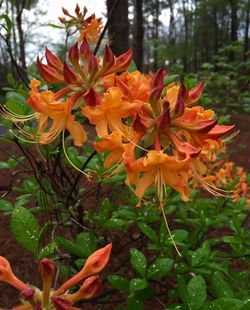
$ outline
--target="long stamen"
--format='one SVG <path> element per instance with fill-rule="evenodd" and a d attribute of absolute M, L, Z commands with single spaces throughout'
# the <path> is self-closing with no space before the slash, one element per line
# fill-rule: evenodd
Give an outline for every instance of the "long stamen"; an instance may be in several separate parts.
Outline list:
<path fill-rule="evenodd" d="M 78 168 L 70 159 L 67 153 L 65 145 L 65 130 L 63 130 L 62 133 L 62 145 L 65 156 L 69 163 L 79 172 L 83 174 L 87 177 L 87 178 L 89 181 L 91 177 L 92 176 Z"/>
<path fill-rule="evenodd" d="M 179 251 L 177 246 L 175 242 L 172 234 L 169 227 L 166 216 L 164 208 L 164 206 L 162 206 L 162 212 L 165 224 L 169 235 L 175 249 L 177 253 L 180 257 L 182 257 L 181 253 Z"/>

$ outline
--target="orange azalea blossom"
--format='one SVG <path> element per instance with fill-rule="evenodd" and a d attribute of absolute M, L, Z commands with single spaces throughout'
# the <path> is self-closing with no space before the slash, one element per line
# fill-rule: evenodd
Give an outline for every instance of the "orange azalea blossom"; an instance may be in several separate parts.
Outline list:
<path fill-rule="evenodd" d="M 64 15 L 65 15 L 70 18 L 66 19 L 65 17 L 58 17 L 61 22 L 69 27 L 74 26 L 80 32 L 80 36 L 78 39 L 79 42 L 85 39 L 89 42 L 92 43 L 96 43 L 98 39 L 98 36 L 102 28 L 102 25 L 101 18 L 96 19 L 95 14 L 93 14 L 88 17 L 86 17 L 86 15 L 88 11 L 86 7 L 85 6 L 81 12 L 79 5 L 77 4 L 75 9 L 75 13 L 76 15 L 74 16 L 68 12 L 69 11 L 64 8 L 62 8 Z"/>
<path fill-rule="evenodd" d="M 81 125 L 76 121 L 74 120 L 75 116 L 71 114 L 72 107 L 73 105 L 72 100 L 68 100 L 65 102 L 60 102 L 56 100 L 57 96 L 56 94 L 50 91 L 44 91 L 40 92 L 38 88 L 41 84 L 41 82 L 37 80 L 31 80 L 30 85 L 31 89 L 30 92 L 30 96 L 27 102 L 34 110 L 36 112 L 30 117 L 20 116 L 14 115 L 9 112 L 7 116 L 17 122 L 28 120 L 35 118 L 37 119 L 38 123 L 37 135 L 36 136 L 30 133 L 24 131 L 20 128 L 20 132 L 30 139 L 42 144 L 47 144 L 53 142 L 57 137 L 60 134 L 66 129 L 67 129 L 73 138 L 75 146 L 82 146 L 85 141 L 86 141 L 87 137 L 85 132 Z"/>
<path fill-rule="evenodd" d="M 152 150 L 147 153 L 145 157 L 127 163 L 126 167 L 128 176 L 126 183 L 129 185 L 135 184 L 136 187 L 135 192 L 140 201 L 145 193 L 152 185 L 155 185 L 157 189 L 157 194 L 160 202 L 160 206 L 162 206 L 166 195 L 166 185 L 170 186 L 180 193 L 183 200 L 187 202 L 191 190 L 188 185 L 188 174 L 190 163 L 191 158 L 186 158 L 183 160 L 179 160 L 173 156 L 169 156 L 161 151 Z M 140 205 L 139 201 L 138 207 Z"/>
<path fill-rule="evenodd" d="M 134 115 L 140 108 L 140 103 L 135 101 L 131 102 L 124 100 L 124 95 L 118 87 L 112 87 L 104 94 L 104 98 L 100 102 L 100 104 L 93 106 L 87 106 L 82 109 L 83 114 L 89 119 L 90 123 L 96 125 L 96 130 L 99 137 L 107 136 L 111 131 L 127 132 L 126 130 L 127 126 L 121 120 Z"/>
<path fill-rule="evenodd" d="M 131 49 L 118 57 L 115 57 L 110 48 L 107 45 L 104 52 L 103 62 L 92 53 L 88 42 L 85 38 L 81 44 L 76 43 L 69 50 L 68 58 L 72 65 L 72 67 L 65 62 L 63 64 L 59 58 L 46 48 L 45 56 L 47 61 L 47 65 L 42 63 L 38 57 L 37 63 L 40 74 L 45 81 L 51 84 L 65 84 L 67 85 L 60 90 L 60 94 L 69 96 L 71 99 L 72 95 L 77 105 L 88 105 L 93 106 L 99 104 L 100 101 L 103 95 L 106 90 L 104 86 L 106 78 L 112 74 L 124 71 L 129 67 L 132 57 L 132 51 Z"/>
<path fill-rule="evenodd" d="M 114 82 L 120 91 L 119 96 L 113 96 L 112 103 L 90 107 L 83 108 L 84 115 L 88 117 L 91 124 L 95 124 L 99 137 L 103 138 L 103 142 L 98 142 L 95 146 L 98 152 L 110 151 L 105 163 L 106 167 L 113 163 L 123 163 L 126 167 L 128 176 L 126 184 L 135 185 L 135 193 L 140 201 L 148 188 L 152 185 L 156 185 L 161 206 L 166 193 L 165 186 L 169 185 L 182 194 L 182 199 L 186 201 L 190 192 L 188 182 L 192 171 L 192 177 L 198 179 L 209 190 L 202 178 L 206 171 L 206 167 L 200 159 L 204 155 L 208 156 L 222 145 L 221 137 L 234 127 L 218 125 L 212 110 L 206 110 L 200 106 L 194 106 L 201 96 L 203 88 L 202 83 L 188 91 L 183 84 L 177 85 L 173 83 L 165 88 L 164 83 L 164 70 L 159 70 L 151 79 L 150 86 L 147 82 L 145 87 L 138 88 L 139 73 L 124 73 L 119 77 L 115 77 Z M 113 131 L 120 131 L 123 141 L 114 138 L 119 136 Z M 126 132 L 134 132 L 132 136 L 137 138 L 126 137 Z M 143 156 L 134 154 L 137 147 Z M 124 109 L 122 104 L 126 104 L 126 113 L 122 114 Z M 140 91 L 134 91 L 134 84 Z M 134 103 L 138 103 L 133 108 L 129 109 Z M 109 88 L 113 91 L 117 92 L 116 88 Z M 130 80 L 134 82 L 129 85 Z"/>
<path fill-rule="evenodd" d="M 75 275 L 54 291 L 52 288 L 52 279 L 55 273 L 54 261 L 46 258 L 39 262 L 39 271 L 41 275 L 43 283 L 43 287 L 42 290 L 36 287 L 24 283 L 15 276 L 12 271 L 9 263 L 5 258 L 0 256 L 0 280 L 14 286 L 19 292 L 22 304 L 11 309 L 14 310 L 20 310 L 25 309 L 30 310 L 34 309 L 39 310 L 45 309 L 52 310 L 75 310 L 80 309 L 73 306 L 74 303 L 80 300 L 93 298 L 101 291 L 101 282 L 100 277 L 96 274 L 102 271 L 109 261 L 112 245 L 111 243 L 106 246 L 98 250 L 91 255 L 90 255 L 81 271 Z M 72 287 L 78 283 L 85 279 L 86 279 L 80 287 L 75 293 L 71 294 L 67 291 Z"/>
<path fill-rule="evenodd" d="M 247 183 L 247 174 L 245 170 L 241 167 L 237 166 L 232 162 L 228 162 L 224 160 L 215 161 L 215 164 L 210 166 L 204 177 L 206 183 L 218 188 L 222 187 L 226 189 L 231 187 L 233 182 L 237 178 L 238 180 L 230 197 L 235 203 L 241 197 L 246 198 L 246 203 L 250 205 L 250 191 L 249 187 Z M 195 185 L 199 187 L 199 184 L 195 184 Z"/>

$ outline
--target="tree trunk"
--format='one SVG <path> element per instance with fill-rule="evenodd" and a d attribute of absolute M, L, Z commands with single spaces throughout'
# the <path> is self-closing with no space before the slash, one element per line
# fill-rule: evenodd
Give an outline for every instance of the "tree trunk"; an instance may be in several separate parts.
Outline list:
<path fill-rule="evenodd" d="M 188 19 L 186 10 L 185 1 L 186 0 L 183 0 L 182 3 L 183 12 L 184 16 L 184 25 L 185 41 L 185 50 L 183 56 L 183 61 L 184 71 L 187 72 L 188 70 L 187 56 L 188 52 Z"/>
<path fill-rule="evenodd" d="M 134 60 L 137 66 L 138 70 L 142 71 L 143 63 L 143 38 L 144 34 L 143 19 L 142 4 L 143 0 L 134 0 L 135 13 L 134 16 L 134 26 L 133 45 L 133 50 Z"/>
<path fill-rule="evenodd" d="M 116 56 L 118 56 L 128 50 L 129 46 L 129 32 L 128 9 L 128 0 L 120 0 L 113 13 L 111 17 L 108 29 L 109 38 L 111 42 L 110 46 Z M 116 1 L 117 0 L 107 0 L 107 4 L 108 16 Z"/>
<path fill-rule="evenodd" d="M 155 72 L 158 68 L 158 47 L 159 29 L 159 0 L 156 0 L 155 6 L 154 17 L 154 31 L 153 35 L 154 43 L 154 53 L 153 51 L 154 59 L 154 65 L 153 67 Z"/>
<path fill-rule="evenodd" d="M 21 67 L 25 73 L 26 75 L 27 68 L 26 63 L 25 50 L 25 46 L 24 35 L 22 27 L 22 15 L 25 1 L 23 0 L 20 4 L 20 1 L 19 0 L 15 0 L 16 14 L 17 14 L 16 19 L 17 28 L 19 37 L 19 43 L 20 55 L 20 59 Z"/>
<path fill-rule="evenodd" d="M 246 17 L 245 28 L 244 41 L 244 45 L 243 60 L 246 61 L 248 57 L 249 45 L 249 32 L 250 12 L 250 0 L 248 0 L 247 4 L 246 5 Z"/>

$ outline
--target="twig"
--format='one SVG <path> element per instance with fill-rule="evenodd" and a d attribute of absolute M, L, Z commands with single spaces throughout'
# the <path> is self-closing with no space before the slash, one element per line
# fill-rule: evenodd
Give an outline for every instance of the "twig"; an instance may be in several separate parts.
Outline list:
<path fill-rule="evenodd" d="M 116 1 L 113 5 L 110 11 L 110 13 L 108 17 L 107 21 L 101 33 L 95 48 L 93 52 L 93 53 L 95 56 L 98 51 L 104 36 L 108 28 L 109 24 L 111 20 L 111 18 L 115 9 L 120 1 L 121 0 L 116 0 Z"/>

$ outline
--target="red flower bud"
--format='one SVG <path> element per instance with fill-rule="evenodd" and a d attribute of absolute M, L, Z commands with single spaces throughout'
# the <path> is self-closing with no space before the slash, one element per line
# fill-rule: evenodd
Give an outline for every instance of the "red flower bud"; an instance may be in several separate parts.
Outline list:
<path fill-rule="evenodd" d="M 75 84 L 77 80 L 77 76 L 74 72 L 73 70 L 70 66 L 69 67 L 65 61 L 64 64 L 63 70 L 64 80 L 69 84 Z"/>
<path fill-rule="evenodd" d="M 155 103 L 160 99 L 162 92 L 162 87 L 155 87 L 155 88 L 151 90 L 151 92 L 149 96 L 149 102 Z"/>
<path fill-rule="evenodd" d="M 77 3 L 75 10 L 76 15 L 78 15 L 80 12 L 80 8 L 78 4 Z"/>
<path fill-rule="evenodd" d="M 52 301 L 56 309 L 57 310 L 67 310 L 72 308 L 70 306 L 73 304 L 70 301 L 63 297 L 57 296 L 55 296 L 51 298 Z"/>
<path fill-rule="evenodd" d="M 62 6 L 62 10 L 65 15 L 70 16 L 69 12 L 68 11 L 68 10 L 63 7 Z"/>
<path fill-rule="evenodd" d="M 111 49 L 107 44 L 104 51 L 103 64 L 103 68 L 105 68 L 107 70 L 111 68 L 114 64 L 115 62 L 115 58 L 113 53 Z"/>
<path fill-rule="evenodd" d="M 63 65 L 60 59 L 54 54 L 46 47 L 45 55 L 48 65 L 52 67 L 57 70 L 62 71 L 63 67 Z"/>
<path fill-rule="evenodd" d="M 78 66 L 79 62 L 79 55 L 78 44 L 77 42 L 72 46 L 71 47 L 69 51 L 68 56 L 68 57 L 71 63 L 76 67 Z"/>
<path fill-rule="evenodd" d="M 183 99 L 184 103 L 188 98 L 188 91 L 184 84 L 182 82 L 179 89 L 179 93 L 178 96 L 179 96 Z"/>
<path fill-rule="evenodd" d="M 192 104 L 197 102 L 200 98 L 202 94 L 204 86 L 204 83 L 203 82 L 199 83 L 196 87 L 192 88 L 189 92 L 188 99 L 186 104 L 189 106 L 192 105 Z"/>
<path fill-rule="evenodd" d="M 90 53 L 88 61 L 88 68 L 89 72 L 91 75 L 95 75 L 99 69 L 98 61 L 97 60 L 95 56 L 91 53 Z"/>
<path fill-rule="evenodd" d="M 24 300 L 28 300 L 33 299 L 35 292 L 36 291 L 32 288 L 29 288 L 21 292 L 21 296 Z"/>
<path fill-rule="evenodd" d="M 151 89 L 157 88 L 161 88 L 161 90 L 164 86 L 164 71 L 163 69 L 159 69 L 156 73 L 152 78 L 151 83 Z"/>
<path fill-rule="evenodd" d="M 79 292 L 82 300 L 83 299 L 88 299 L 92 298 L 98 294 L 100 292 L 101 288 L 101 281 L 99 276 L 92 276 L 90 277 L 84 281 L 83 285 L 80 287 Z"/>
<path fill-rule="evenodd" d="M 101 98 L 99 94 L 98 96 L 98 94 L 91 86 L 82 96 L 82 97 L 85 101 L 88 106 L 95 106 L 101 104 Z"/>
<path fill-rule="evenodd" d="M 114 64 L 109 70 L 105 71 L 105 75 L 110 74 L 114 72 L 121 72 L 126 70 L 129 66 L 131 62 L 132 58 L 132 49 L 129 49 L 128 51 L 119 56 L 120 57 L 115 58 L 115 62 Z"/>
<path fill-rule="evenodd" d="M 80 47 L 80 53 L 83 58 L 86 59 L 90 56 L 89 55 L 91 52 L 89 44 L 86 39 L 85 37 Z"/>
<path fill-rule="evenodd" d="M 158 130 L 163 131 L 164 131 L 169 128 L 171 122 L 170 113 L 170 108 L 166 109 L 161 115 L 160 114 L 156 120 L 156 125 Z"/>
<path fill-rule="evenodd" d="M 179 116 L 183 114 L 185 108 L 184 103 L 184 102 L 181 96 L 179 95 L 177 98 L 176 103 L 173 109 L 171 114 L 172 118 L 178 117 Z"/>
<path fill-rule="evenodd" d="M 139 133 L 144 133 L 147 129 L 148 128 L 147 124 L 144 119 L 143 117 L 142 117 L 138 114 L 137 114 L 133 122 L 133 129 Z"/>
<path fill-rule="evenodd" d="M 63 17 L 58 17 L 59 21 L 64 24 L 67 22 L 65 18 Z"/>
<path fill-rule="evenodd" d="M 62 75 L 58 73 L 55 69 L 49 66 L 45 65 L 37 58 L 37 62 L 38 70 L 42 78 L 47 82 L 51 84 L 60 84 L 64 83 L 64 80 Z"/>
<path fill-rule="evenodd" d="M 39 267 L 39 271 L 43 278 L 46 277 L 52 277 L 54 275 L 55 269 L 54 265 L 54 261 L 50 259 L 44 258 L 41 262 L 40 260 Z"/>

